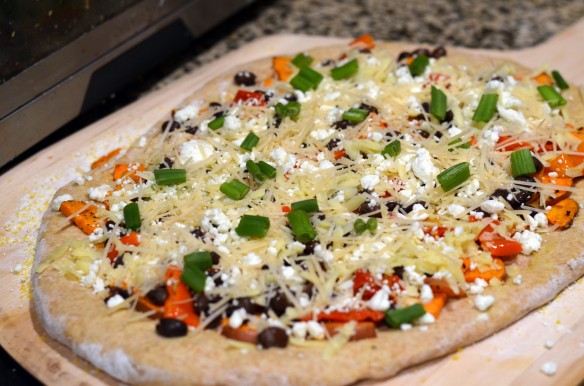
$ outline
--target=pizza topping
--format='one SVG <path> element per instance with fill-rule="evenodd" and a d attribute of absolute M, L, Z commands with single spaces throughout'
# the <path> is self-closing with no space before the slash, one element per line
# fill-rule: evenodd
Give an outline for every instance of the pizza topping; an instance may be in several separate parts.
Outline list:
<path fill-rule="evenodd" d="M 160 318 L 156 327 L 156 332 L 161 336 L 168 338 L 177 337 L 181 337 L 187 335 L 188 331 L 186 323 L 178 319 L 168 318 Z"/>
<path fill-rule="evenodd" d="M 247 71 L 242 71 L 237 73 L 234 77 L 234 83 L 239 86 L 252 86 L 256 84 L 256 76 L 254 73 Z"/>
<path fill-rule="evenodd" d="M 287 346 L 289 338 L 286 332 L 283 328 L 277 327 L 268 327 L 261 332 L 258 336 L 258 341 L 259 345 L 263 348 L 269 348 L 274 347 L 283 348 Z"/>

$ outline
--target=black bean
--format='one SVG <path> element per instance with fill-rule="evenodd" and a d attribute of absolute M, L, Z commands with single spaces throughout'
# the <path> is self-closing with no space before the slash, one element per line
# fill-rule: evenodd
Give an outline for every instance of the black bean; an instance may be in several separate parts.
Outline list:
<path fill-rule="evenodd" d="M 422 137 L 427 139 L 428 137 L 429 139 L 430 133 L 428 131 L 421 129 L 416 130 L 416 132 Z"/>
<path fill-rule="evenodd" d="M 317 219 L 321 221 L 325 220 L 326 216 L 324 213 L 320 212 L 317 215 Z"/>
<path fill-rule="evenodd" d="M 169 157 L 164 157 L 163 164 L 162 162 L 159 166 L 159 169 L 167 169 L 172 168 L 173 164 L 173 163 L 172 159 L 168 158 Z"/>
<path fill-rule="evenodd" d="M 168 132 L 172 132 L 176 130 L 181 126 L 179 122 L 173 120 L 170 124 L 170 126 L 168 130 Z M 164 132 L 169 124 L 169 121 L 165 121 L 161 126 L 161 130 Z"/>
<path fill-rule="evenodd" d="M 378 109 L 374 106 L 363 103 L 361 103 L 358 107 L 359 109 L 368 110 L 370 114 L 371 113 L 375 113 L 377 114 L 379 113 Z"/>
<path fill-rule="evenodd" d="M 297 101 L 297 96 L 294 94 L 286 94 L 282 97 L 289 102 L 293 102 Z"/>
<path fill-rule="evenodd" d="M 193 297 L 193 307 L 196 314 L 201 315 L 207 315 L 209 311 L 209 303 L 210 303 L 209 299 L 204 293 L 200 292 L 197 292 Z"/>
<path fill-rule="evenodd" d="M 403 138 L 403 134 L 400 132 L 396 130 L 390 130 L 385 133 L 385 137 L 393 139 L 398 138 L 398 139 Z"/>
<path fill-rule="evenodd" d="M 115 222 L 110 220 L 107 220 L 105 224 L 106 230 L 110 231 L 114 229 L 115 225 Z"/>
<path fill-rule="evenodd" d="M 331 59 L 327 59 L 322 61 L 321 62 L 321 66 L 326 67 L 326 66 L 330 66 L 335 64 L 335 61 Z"/>
<path fill-rule="evenodd" d="M 282 122 L 282 118 L 278 116 L 275 116 L 274 122 L 274 126 L 275 128 L 279 128 Z"/>
<path fill-rule="evenodd" d="M 265 311 L 264 307 L 254 302 L 251 298 L 247 297 L 243 297 L 241 298 L 237 298 L 236 301 L 237 299 L 238 308 L 243 308 L 249 314 L 259 314 Z"/>
<path fill-rule="evenodd" d="M 380 204 L 376 203 L 372 206 L 369 205 L 369 201 L 367 201 L 362 204 L 359 207 L 356 212 L 361 215 L 367 215 L 370 217 L 381 218 L 382 216 L 380 212 L 379 213 L 380 208 Z M 373 213 L 371 212 L 379 212 L 372 215 L 369 215 L 369 213 Z"/>
<path fill-rule="evenodd" d="M 419 48 L 415 50 L 414 50 L 412 54 L 415 56 L 424 55 L 428 57 L 432 56 L 431 55 L 430 51 L 428 49 L 424 48 Z"/>
<path fill-rule="evenodd" d="M 205 329 L 210 330 L 214 329 L 220 326 L 221 322 L 222 322 L 223 316 L 221 315 L 217 315 L 206 325 Z"/>
<path fill-rule="evenodd" d="M 511 191 L 507 189 L 499 188 L 495 190 L 491 196 L 492 198 L 496 199 L 499 197 L 501 197 L 506 200 L 508 195 L 511 194 Z"/>
<path fill-rule="evenodd" d="M 404 51 L 398 55 L 397 61 L 399 62 L 413 55 L 410 52 Z"/>
<path fill-rule="evenodd" d="M 198 125 L 194 126 L 189 126 L 191 125 L 187 126 L 185 132 L 192 135 L 195 135 L 198 130 L 199 130 L 199 126 Z"/>
<path fill-rule="evenodd" d="M 179 337 L 187 335 L 188 330 L 186 324 L 182 321 L 177 319 L 167 318 L 161 318 L 156 326 L 156 331 L 160 336 L 167 337 Z"/>
<path fill-rule="evenodd" d="M 268 327 L 261 332 L 258 337 L 258 342 L 262 348 L 269 348 L 274 347 L 285 348 L 288 344 L 289 337 L 284 329 L 279 327 Z"/>
<path fill-rule="evenodd" d="M 243 86 L 252 86 L 256 84 L 256 76 L 254 73 L 246 71 L 242 71 L 237 73 L 234 77 L 234 82 L 236 85 Z"/>
<path fill-rule="evenodd" d="M 401 279 L 403 279 L 404 267 L 402 266 L 395 266 L 397 267 L 393 267 L 393 274 L 397 276 Z"/>
<path fill-rule="evenodd" d="M 532 157 L 536 171 L 537 172 L 541 171 L 543 169 L 543 165 L 539 159 L 535 157 Z"/>
<path fill-rule="evenodd" d="M 391 212 L 392 211 L 396 208 L 400 206 L 401 205 L 397 202 L 393 201 L 386 202 L 386 205 L 387 210 Z"/>
<path fill-rule="evenodd" d="M 314 253 L 315 246 L 321 244 L 317 241 L 313 240 L 306 243 L 305 242 L 305 247 L 301 255 L 302 256 L 306 255 L 310 255 Z"/>
<path fill-rule="evenodd" d="M 372 53 L 371 52 L 371 50 L 369 49 L 359 49 L 359 53 L 368 54 Z"/>
<path fill-rule="evenodd" d="M 215 265 L 219 264 L 221 257 L 219 254 L 213 251 L 209 253 L 211 254 L 212 260 L 212 264 Z"/>
<path fill-rule="evenodd" d="M 161 285 L 161 286 L 156 287 L 149 291 L 146 295 L 149 300 L 154 304 L 158 306 L 163 306 L 166 301 L 168 297 L 168 292 L 165 285 Z"/>
<path fill-rule="evenodd" d="M 223 111 L 217 111 L 219 112 L 215 112 L 213 115 L 214 118 L 219 118 L 225 115 L 225 112 Z"/>
<path fill-rule="evenodd" d="M 422 201 L 418 201 L 411 204 L 406 207 L 405 207 L 402 209 L 406 212 L 404 213 L 410 213 L 413 209 L 414 205 L 418 205 L 417 204 L 421 205 L 425 208 L 428 208 L 428 204 L 427 203 Z"/>
<path fill-rule="evenodd" d="M 447 51 L 446 50 L 443 46 L 440 46 L 436 48 L 431 52 L 431 57 L 438 59 L 447 55 Z"/>
<path fill-rule="evenodd" d="M 332 139 L 326 146 L 329 151 L 331 151 L 338 146 L 338 145 L 341 141 L 341 139 Z"/>
<path fill-rule="evenodd" d="M 221 108 L 222 106 L 222 104 L 218 102 L 210 102 L 209 105 L 210 108 Z"/>
<path fill-rule="evenodd" d="M 267 104 L 268 103 L 270 99 L 274 96 L 273 92 L 266 92 L 262 90 L 254 90 L 255 93 L 258 93 L 263 95 L 264 96 L 264 100 Z"/>
<path fill-rule="evenodd" d="M 350 122 L 346 120 L 341 120 L 334 122 L 332 125 L 333 128 L 337 130 L 344 130 L 348 128 L 350 124 Z"/>
<path fill-rule="evenodd" d="M 495 75 L 497 76 L 494 76 L 489 80 L 494 81 L 504 82 L 504 80 L 501 76 Z"/>
<path fill-rule="evenodd" d="M 111 286 L 107 289 L 109 289 L 109 294 L 108 298 L 114 296 L 118 294 L 121 296 L 125 299 L 129 298 L 130 297 L 130 293 L 127 290 L 120 287 L 115 286 Z"/>
<path fill-rule="evenodd" d="M 441 123 L 446 122 L 451 122 L 453 120 L 454 116 L 452 111 L 450 110 L 448 110 L 445 115 L 444 119 L 441 122 Z"/>
<path fill-rule="evenodd" d="M 312 297 L 315 291 L 315 287 L 313 283 L 308 281 L 304 284 L 302 292 L 310 297 Z"/>
<path fill-rule="evenodd" d="M 426 102 L 423 102 L 422 105 L 423 109 L 426 113 L 430 113 L 430 103 Z"/>
<path fill-rule="evenodd" d="M 284 314 L 286 310 L 291 304 L 289 300 L 285 294 L 281 292 L 279 288 L 277 288 L 268 302 L 268 308 L 274 311 L 276 315 L 280 316 Z"/>
<path fill-rule="evenodd" d="M 195 227 L 193 231 L 190 233 L 193 234 L 196 238 L 200 239 L 204 239 L 205 235 L 206 234 L 202 231 L 201 227 Z"/>

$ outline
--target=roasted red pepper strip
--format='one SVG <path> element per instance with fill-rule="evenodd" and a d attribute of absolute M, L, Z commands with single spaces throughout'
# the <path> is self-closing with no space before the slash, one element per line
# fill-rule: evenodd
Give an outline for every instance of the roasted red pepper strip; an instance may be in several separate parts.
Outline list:
<path fill-rule="evenodd" d="M 131 233 L 120 238 L 120 242 L 125 245 L 129 245 L 138 246 L 140 245 L 139 238 L 139 234 L 135 232 L 131 232 Z M 109 257 L 111 263 L 113 263 L 116 258 L 119 254 L 114 245 L 113 247 L 113 244 L 108 254 L 108 259 Z"/>
<path fill-rule="evenodd" d="M 366 321 L 372 321 L 376 322 L 382 320 L 384 317 L 384 313 L 380 311 L 377 311 L 369 309 L 362 309 L 360 310 L 353 310 L 345 312 L 337 311 L 326 313 L 321 313 L 315 318 L 319 321 L 325 321 L 344 322 L 355 321 L 359 322 Z M 313 319 L 312 315 L 308 315 L 301 318 L 301 320 L 306 321 Z"/>
<path fill-rule="evenodd" d="M 187 286 L 187 285 L 180 280 L 182 272 L 179 268 L 171 266 L 167 269 L 165 282 L 168 294 L 168 297 L 164 305 L 164 318 L 168 318 L 179 319 L 188 325 L 194 327 L 198 326 L 200 322 L 199 316 L 195 314 L 192 301 L 190 301 L 191 295 Z"/>
<path fill-rule="evenodd" d="M 234 99 L 234 103 L 243 103 L 248 104 L 254 106 L 265 106 L 265 101 L 263 93 L 244 91 L 246 90 L 238 90 L 238 91 Z"/>
<path fill-rule="evenodd" d="M 526 148 L 533 150 L 533 146 L 530 143 L 526 142 L 512 142 L 508 144 L 506 144 L 501 147 L 499 147 L 501 143 L 506 142 L 507 142 L 513 137 L 509 136 L 500 136 L 498 141 L 497 144 L 497 150 L 500 151 L 512 151 L 517 149 Z"/>
<path fill-rule="evenodd" d="M 366 287 L 363 292 L 362 299 L 367 300 L 374 296 L 376 292 L 380 290 L 383 285 L 387 285 L 391 289 L 395 283 L 399 284 L 399 277 L 395 275 L 389 276 L 384 274 L 381 281 L 376 278 L 369 272 L 365 270 L 359 270 L 355 272 L 355 276 L 353 279 L 353 290 L 355 294 L 359 292 L 364 286 Z"/>
<path fill-rule="evenodd" d="M 488 249 L 492 256 L 497 257 L 502 257 L 511 256 L 522 252 L 522 245 L 519 241 L 510 240 L 502 238 L 503 239 L 494 240 L 486 242 Z"/>

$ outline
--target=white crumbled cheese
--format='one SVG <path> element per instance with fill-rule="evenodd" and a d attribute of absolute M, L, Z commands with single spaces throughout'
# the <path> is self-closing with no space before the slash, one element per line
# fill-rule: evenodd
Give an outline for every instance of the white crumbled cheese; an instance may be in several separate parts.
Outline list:
<path fill-rule="evenodd" d="M 301 103 L 302 103 L 306 102 L 310 100 L 312 96 L 312 93 L 309 91 L 305 93 L 299 90 L 295 90 L 294 93 L 297 98 L 297 101 Z"/>
<path fill-rule="evenodd" d="M 240 327 L 246 319 L 247 315 L 246 310 L 242 308 L 238 309 L 236 309 L 231 315 L 229 319 L 229 326 L 232 328 L 236 329 Z"/>
<path fill-rule="evenodd" d="M 464 233 L 464 228 L 461 226 L 456 226 L 454 232 L 455 236 L 459 237 L 460 236 Z"/>
<path fill-rule="evenodd" d="M 493 214 L 501 212 L 505 207 L 504 203 L 500 201 L 496 200 L 487 200 L 483 202 L 482 202 L 480 206 L 482 210 L 488 213 Z"/>
<path fill-rule="evenodd" d="M 368 134 L 368 138 L 376 142 L 379 142 L 383 140 L 384 136 L 382 133 L 378 132 L 371 132 L 369 133 Z"/>
<path fill-rule="evenodd" d="M 422 286 L 424 283 L 425 275 L 421 275 L 415 271 L 416 267 L 414 265 L 404 266 L 404 279 L 410 284 L 416 286 Z"/>
<path fill-rule="evenodd" d="M 512 280 L 515 285 L 521 285 L 522 283 L 522 275 L 520 274 L 516 276 Z"/>
<path fill-rule="evenodd" d="M 493 146 L 494 145 L 499 141 L 499 135 L 496 129 L 487 129 L 482 132 L 482 144 Z"/>
<path fill-rule="evenodd" d="M 262 262 L 261 258 L 256 254 L 252 252 L 244 256 L 243 257 L 244 264 L 248 266 L 257 266 L 261 264 Z"/>
<path fill-rule="evenodd" d="M 360 181 L 363 188 L 370 191 L 373 191 L 377 185 L 378 183 L 379 185 L 380 180 L 379 176 L 375 175 L 366 175 L 362 177 Z"/>
<path fill-rule="evenodd" d="M 207 292 L 211 291 L 216 288 L 215 281 L 211 278 L 207 278 L 207 280 L 205 280 L 205 286 L 204 291 Z"/>
<path fill-rule="evenodd" d="M 474 303 L 475 307 L 480 311 L 483 312 L 487 310 L 493 305 L 495 300 L 493 296 L 489 295 L 480 295 L 480 294 L 476 296 Z"/>
<path fill-rule="evenodd" d="M 282 274 L 286 280 L 287 279 L 290 280 L 298 278 L 298 277 L 296 274 L 296 270 L 291 266 L 282 266 L 281 269 Z"/>
<path fill-rule="evenodd" d="M 313 138 L 319 141 L 325 140 L 326 139 L 336 132 L 336 130 L 332 129 L 319 129 L 311 132 L 310 135 Z"/>
<path fill-rule="evenodd" d="M 479 220 L 483 218 L 484 217 L 484 213 L 483 212 L 479 212 L 471 211 L 470 214 L 472 216 L 476 219 L 480 219 Z"/>
<path fill-rule="evenodd" d="M 435 318 L 431 313 L 427 312 L 419 318 L 418 317 L 417 322 L 423 325 L 431 324 L 435 323 L 436 319 Z"/>
<path fill-rule="evenodd" d="M 416 150 L 416 155 L 411 164 L 412 170 L 415 176 L 419 179 L 426 184 L 433 186 L 433 182 L 434 176 L 438 173 L 438 169 L 434 165 L 430 153 L 425 148 L 421 148 Z"/>
<path fill-rule="evenodd" d="M 200 162 L 212 156 L 215 152 L 215 148 L 209 143 L 205 141 L 201 140 L 193 140 L 184 143 L 180 145 L 179 150 L 179 158 L 181 163 L 185 164 L 188 162 Z"/>
<path fill-rule="evenodd" d="M 307 324 L 307 328 L 308 332 L 312 338 L 317 339 L 324 339 L 325 337 L 325 330 L 323 326 L 319 323 L 316 321 L 308 321 Z"/>
<path fill-rule="evenodd" d="M 534 216 L 534 220 L 538 223 L 540 227 L 547 227 L 548 225 L 548 220 L 545 214 L 543 213 L 538 213 Z"/>
<path fill-rule="evenodd" d="M 556 172 L 550 172 L 549 171 L 548 176 L 552 178 L 556 178 L 558 177 L 558 173 Z"/>
<path fill-rule="evenodd" d="M 547 340 L 544 345 L 546 347 L 544 348 L 550 349 L 554 347 L 555 343 L 553 340 Z"/>
<path fill-rule="evenodd" d="M 240 130 L 241 126 L 241 121 L 237 116 L 233 115 L 226 115 L 224 121 L 223 128 L 227 130 L 236 131 Z"/>
<path fill-rule="evenodd" d="M 447 131 L 449 137 L 453 137 L 463 132 L 462 131 L 460 128 L 459 128 L 455 126 L 451 126 Z"/>
<path fill-rule="evenodd" d="M 341 92 L 340 91 L 337 91 L 330 93 L 323 96 L 323 101 L 333 101 L 337 99 L 337 98 L 341 96 Z"/>
<path fill-rule="evenodd" d="M 124 302 L 126 300 L 119 294 L 115 294 L 115 295 L 111 297 L 107 300 L 106 304 L 108 308 L 113 308 L 118 306 Z"/>
<path fill-rule="evenodd" d="M 374 310 L 379 311 L 384 311 L 388 310 L 391 305 L 391 300 L 389 299 L 390 291 L 387 286 L 383 286 L 383 288 L 377 291 L 374 295 L 368 302 L 368 307 Z"/>
<path fill-rule="evenodd" d="M 465 214 L 467 210 L 464 206 L 456 204 L 449 204 L 447 208 L 447 212 L 452 216 L 455 218 L 459 218 Z"/>
<path fill-rule="evenodd" d="M 315 246 L 314 251 L 314 255 L 317 257 L 321 258 L 326 261 L 330 261 L 334 258 L 333 254 L 325 248 L 323 248 L 321 244 L 319 244 Z"/>
<path fill-rule="evenodd" d="M 500 80 L 493 79 L 495 80 L 491 80 L 485 84 L 485 93 L 489 93 L 494 91 L 501 90 L 504 88 L 504 83 L 499 81 Z"/>
<path fill-rule="evenodd" d="M 61 206 L 62 202 L 68 201 L 72 201 L 73 199 L 73 197 L 69 194 L 64 194 L 55 198 L 52 202 L 51 206 L 52 210 L 57 211 L 59 211 Z"/>
<path fill-rule="evenodd" d="M 331 124 L 341 119 L 343 112 L 343 110 L 337 107 L 333 107 L 328 113 L 326 117 L 326 119 L 327 123 Z"/>
<path fill-rule="evenodd" d="M 412 325 L 408 323 L 403 323 L 400 325 L 400 329 L 403 331 L 406 331 L 412 329 Z"/>
<path fill-rule="evenodd" d="M 97 187 L 89 188 L 88 193 L 89 197 L 93 200 L 99 202 L 103 202 L 107 199 L 107 194 L 112 191 L 112 189 L 109 185 L 105 184 L 104 184 Z"/>
<path fill-rule="evenodd" d="M 140 148 L 144 148 L 146 146 L 147 142 L 147 138 L 146 136 L 142 136 L 139 138 L 138 145 Z"/>
<path fill-rule="evenodd" d="M 334 168 L 335 166 L 333 163 L 327 160 L 322 160 L 324 161 L 321 161 L 318 168 L 321 170 L 325 170 L 327 169 Z"/>
<path fill-rule="evenodd" d="M 180 123 L 182 123 L 190 119 L 194 118 L 198 115 L 199 111 L 198 107 L 190 105 L 189 105 L 177 111 L 176 112 L 174 116 L 174 120 Z"/>
<path fill-rule="evenodd" d="M 489 316 L 488 313 L 480 313 L 477 317 L 476 319 L 479 321 L 485 322 L 489 320 Z"/>
<path fill-rule="evenodd" d="M 519 125 L 519 128 L 523 128 L 527 127 L 527 123 L 525 118 L 522 112 L 511 109 L 511 108 L 507 109 L 499 105 L 498 104 L 497 109 L 500 116 L 505 120 L 512 123 Z"/>
<path fill-rule="evenodd" d="M 481 278 L 477 278 L 473 283 L 469 284 L 469 292 L 472 294 L 481 294 L 484 290 L 484 288 L 488 286 L 488 284 L 485 280 Z"/>
<path fill-rule="evenodd" d="M 557 364 L 554 362 L 550 361 L 542 364 L 541 368 L 540 368 L 542 373 L 543 373 L 546 375 L 550 376 L 554 375 L 557 371 Z"/>
<path fill-rule="evenodd" d="M 302 339 L 306 337 L 308 331 L 307 324 L 306 322 L 295 322 L 292 327 L 292 335 L 297 338 Z"/>
<path fill-rule="evenodd" d="M 396 69 L 395 74 L 397 78 L 397 84 L 405 84 L 410 83 L 414 80 L 409 69 L 407 66 L 401 66 Z"/>
<path fill-rule="evenodd" d="M 99 240 L 104 236 L 104 232 L 103 228 L 99 227 L 97 227 L 88 237 L 89 241 L 94 242 Z"/>
<path fill-rule="evenodd" d="M 423 284 L 420 290 L 420 300 L 422 304 L 425 304 L 431 302 L 434 298 L 433 292 L 431 288 L 428 284 Z"/>
<path fill-rule="evenodd" d="M 513 236 L 513 238 L 521 243 L 523 248 L 522 253 L 528 255 L 535 251 L 537 251 L 540 249 L 542 241 L 542 237 L 538 234 L 528 230 L 525 230 L 521 232 L 516 232 Z"/>

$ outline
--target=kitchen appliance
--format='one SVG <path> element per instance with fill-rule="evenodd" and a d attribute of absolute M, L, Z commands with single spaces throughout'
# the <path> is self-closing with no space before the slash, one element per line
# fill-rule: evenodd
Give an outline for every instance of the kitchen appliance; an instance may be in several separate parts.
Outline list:
<path fill-rule="evenodd" d="M 0 167 L 81 113 L 88 110 L 105 97 L 161 62 L 171 54 L 185 47 L 194 39 L 254 0 L 62 0 L 24 1 L 0 0 Z"/>

